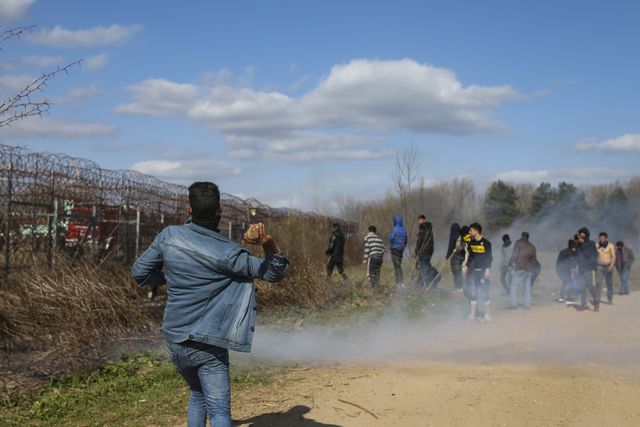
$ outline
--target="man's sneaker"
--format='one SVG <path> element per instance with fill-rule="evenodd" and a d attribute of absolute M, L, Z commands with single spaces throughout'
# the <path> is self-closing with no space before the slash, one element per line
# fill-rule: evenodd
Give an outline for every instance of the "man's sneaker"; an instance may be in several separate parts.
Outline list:
<path fill-rule="evenodd" d="M 476 317 L 470 314 L 469 314 L 467 318 L 466 319 L 467 322 L 474 322 L 476 321 Z"/>
<path fill-rule="evenodd" d="M 481 320 L 479 321 L 484 322 L 491 322 L 492 320 L 491 316 L 489 314 L 485 314 Z"/>
<path fill-rule="evenodd" d="M 588 305 L 586 304 L 582 304 L 575 309 L 578 311 L 588 311 L 589 309 Z"/>
<path fill-rule="evenodd" d="M 560 303 L 566 302 L 566 300 L 564 298 L 560 297 L 555 300 Z"/>
<path fill-rule="evenodd" d="M 599 308 L 600 304 L 598 303 L 594 303 L 593 306 L 593 311 L 595 312 L 599 312 Z"/>

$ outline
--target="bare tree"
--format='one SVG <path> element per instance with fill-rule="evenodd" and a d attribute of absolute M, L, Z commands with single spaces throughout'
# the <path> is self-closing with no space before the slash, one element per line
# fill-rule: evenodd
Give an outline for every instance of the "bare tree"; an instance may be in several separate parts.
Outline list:
<path fill-rule="evenodd" d="M 420 205 L 420 201 L 411 196 L 418 178 L 419 170 L 421 166 L 421 162 L 418 155 L 418 149 L 412 144 L 408 149 L 396 155 L 395 165 L 390 174 L 394 187 L 398 196 L 403 217 L 409 229 L 409 233 L 412 234 L 413 228 L 413 222 L 408 220 L 417 216 L 416 207 Z"/>
<path fill-rule="evenodd" d="M 57 68 L 50 72 L 46 72 L 27 85 L 16 94 L 4 99 L 0 104 L 0 127 L 7 126 L 16 121 L 32 116 L 40 116 L 44 113 L 48 112 L 51 102 L 46 99 L 40 100 L 34 100 L 32 97 L 36 94 L 42 92 L 47 85 L 47 82 L 55 76 L 60 73 L 68 74 L 69 69 L 76 65 L 80 65 L 82 60 L 79 60 Z M 19 38 L 25 32 L 30 32 L 33 26 L 11 28 L 0 33 L 0 44 L 14 37 Z"/>

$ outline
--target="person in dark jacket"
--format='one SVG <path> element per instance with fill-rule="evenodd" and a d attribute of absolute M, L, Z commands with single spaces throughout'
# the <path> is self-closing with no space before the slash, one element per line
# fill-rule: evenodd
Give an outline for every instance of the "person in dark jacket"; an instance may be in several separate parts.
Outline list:
<path fill-rule="evenodd" d="M 456 291 L 463 292 L 464 284 L 463 267 L 466 262 L 468 253 L 467 250 L 467 246 L 470 241 L 469 228 L 468 226 L 461 226 L 456 222 L 451 225 L 449 239 L 449 243 L 446 258 L 450 262 L 450 266 Z"/>
<path fill-rule="evenodd" d="M 492 246 L 490 241 L 482 236 L 482 227 L 479 223 L 474 223 L 469 226 L 469 232 L 471 239 L 468 245 L 468 256 L 463 271 L 465 277 L 466 295 L 470 302 L 470 311 L 467 321 L 475 321 L 478 317 L 477 305 L 479 300 L 484 301 L 485 305 L 484 315 L 481 320 L 486 321 L 490 321 L 490 287 L 491 265 L 493 260 L 492 253 Z"/>
<path fill-rule="evenodd" d="M 436 268 L 431 263 L 432 258 L 434 251 L 434 237 L 432 223 L 427 221 L 425 215 L 419 215 L 418 220 L 419 227 L 414 255 L 420 276 L 420 283 L 425 287 L 431 286 L 435 289 L 440 279 L 440 275 Z"/>
<path fill-rule="evenodd" d="M 521 238 L 515 243 L 510 263 L 513 268 L 513 272 L 510 290 L 510 304 L 509 308 L 513 309 L 518 307 L 517 298 L 518 289 L 524 282 L 524 291 L 523 306 L 527 309 L 531 309 L 531 292 L 533 272 L 537 263 L 537 255 L 535 246 L 529 240 L 529 233 L 525 231 L 521 233 Z"/>
<path fill-rule="evenodd" d="M 408 241 L 408 237 L 407 232 L 403 225 L 402 216 L 393 216 L 393 227 L 389 235 L 389 245 L 392 261 L 394 268 L 396 286 L 404 287 L 402 265 L 403 253 Z"/>
<path fill-rule="evenodd" d="M 590 233 L 587 227 L 583 227 L 578 232 L 577 262 L 578 272 L 581 289 L 581 304 L 577 309 L 580 311 L 590 310 L 587 304 L 587 292 L 589 292 L 593 298 L 592 302 L 594 311 L 599 311 L 600 295 L 597 295 L 595 287 L 595 274 L 598 264 L 598 254 L 595 242 L 590 239 Z"/>
<path fill-rule="evenodd" d="M 568 241 L 568 246 L 559 252 L 556 263 L 556 272 L 562 283 L 560 289 L 558 302 L 565 302 L 573 300 L 575 290 L 572 284 L 573 281 L 577 272 L 577 257 L 576 252 L 577 244 L 575 240 L 572 239 Z"/>
<path fill-rule="evenodd" d="M 632 265 L 635 260 L 632 250 L 625 246 L 621 240 L 616 243 L 616 256 L 615 265 L 619 275 L 620 281 L 619 295 L 628 295 L 629 293 L 628 285 L 629 273 Z"/>
<path fill-rule="evenodd" d="M 329 241 L 329 245 L 325 252 L 329 257 L 327 264 L 327 276 L 330 278 L 335 267 L 337 267 L 338 272 L 344 279 L 348 278 L 344 272 L 344 252 L 345 238 L 338 223 L 334 223 L 332 227 L 333 229 L 332 234 Z"/>

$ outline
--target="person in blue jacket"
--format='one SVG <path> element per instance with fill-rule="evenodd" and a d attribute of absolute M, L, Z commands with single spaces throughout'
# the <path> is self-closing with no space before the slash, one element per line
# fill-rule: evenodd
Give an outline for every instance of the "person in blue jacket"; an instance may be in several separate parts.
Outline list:
<path fill-rule="evenodd" d="M 187 414 L 188 426 L 204 426 L 208 414 L 212 426 L 231 427 L 230 402 L 229 350 L 250 352 L 256 320 L 256 298 L 253 280 L 257 279 L 273 282 L 281 281 L 286 275 L 288 261 L 262 224 L 257 224 L 257 236 L 251 239 L 245 234 L 245 243 L 263 246 L 264 258 L 255 257 L 244 247 L 222 235 L 218 228 L 222 208 L 219 189 L 216 184 L 209 182 L 197 182 L 189 187 L 189 212 L 192 218 L 183 225 L 170 226 L 163 229 L 148 248 L 133 264 L 131 274 L 140 285 L 167 283 L 168 295 L 161 331 L 171 360 L 188 385 L 190 392 Z"/>
<path fill-rule="evenodd" d="M 402 216 L 393 216 L 393 223 L 394 225 L 389 235 L 389 245 L 392 261 L 394 268 L 396 286 L 404 287 L 403 280 L 402 263 L 403 253 L 408 241 L 408 235 L 406 230 L 403 225 Z"/>

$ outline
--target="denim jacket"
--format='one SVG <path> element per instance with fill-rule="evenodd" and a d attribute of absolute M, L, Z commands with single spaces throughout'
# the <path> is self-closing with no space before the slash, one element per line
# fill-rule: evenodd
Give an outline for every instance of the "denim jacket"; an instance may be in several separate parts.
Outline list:
<path fill-rule="evenodd" d="M 168 298 L 164 313 L 162 333 L 167 340 L 176 343 L 192 340 L 242 352 L 250 352 L 256 318 L 256 299 L 253 278 L 274 282 L 283 280 L 289 263 L 283 254 L 267 255 L 265 260 L 251 255 L 246 249 L 219 233 L 192 223 L 179 226 L 169 226 L 161 231 L 150 246 L 133 264 L 131 275 L 140 284 L 150 281 L 158 281 L 159 271 L 163 270 L 168 289 Z"/>

